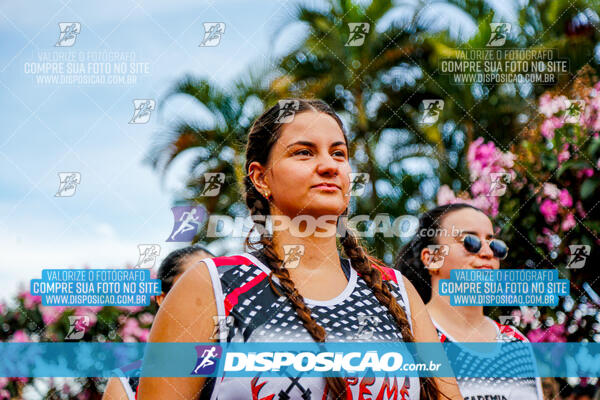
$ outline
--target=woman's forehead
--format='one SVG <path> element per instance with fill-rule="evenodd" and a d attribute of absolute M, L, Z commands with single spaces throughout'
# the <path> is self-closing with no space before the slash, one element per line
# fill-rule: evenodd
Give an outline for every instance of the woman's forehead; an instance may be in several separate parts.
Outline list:
<path fill-rule="evenodd" d="M 298 141 L 309 141 L 318 144 L 328 144 L 340 141 L 345 142 L 344 135 L 336 120 L 331 116 L 324 113 L 314 112 L 305 112 L 297 114 L 291 122 L 283 124 L 281 135 L 278 141 L 282 145 L 286 146 Z"/>
<path fill-rule="evenodd" d="M 492 224 L 489 218 L 483 212 L 469 208 L 459 209 L 443 216 L 442 220 L 440 225 L 448 230 L 453 228 L 461 232 L 474 232 L 482 234 L 494 234 Z"/>

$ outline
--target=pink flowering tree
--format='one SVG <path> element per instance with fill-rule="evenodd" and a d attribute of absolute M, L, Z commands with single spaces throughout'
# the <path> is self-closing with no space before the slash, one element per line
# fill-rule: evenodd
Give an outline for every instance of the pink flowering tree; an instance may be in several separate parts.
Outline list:
<path fill-rule="evenodd" d="M 467 166 L 470 174 L 471 184 L 466 191 L 456 193 L 447 186 L 441 186 L 437 196 L 438 204 L 465 202 L 479 207 L 489 215 L 499 229 L 499 235 L 507 242 L 510 249 L 508 258 L 503 264 L 503 268 L 557 268 L 560 276 L 571 281 L 570 296 L 561 300 L 560 308 L 523 307 L 512 312 L 521 319 L 521 328 L 527 332 L 532 341 L 579 341 L 583 339 L 600 342 L 600 321 L 597 316 L 600 305 L 600 283 L 594 261 L 599 259 L 600 228 L 600 84 L 585 68 L 569 88 L 559 93 L 547 92 L 538 99 L 539 115 L 512 145 L 509 151 L 502 151 L 493 143 L 480 138 L 470 143 L 467 154 Z M 573 251 L 583 247 L 585 264 L 569 265 Z"/>
<path fill-rule="evenodd" d="M 45 306 L 41 305 L 41 297 L 31 295 L 28 290 L 21 288 L 17 296 L 7 304 L 0 303 L 0 342 L 59 342 L 73 340 L 68 337 L 72 330 L 83 333 L 83 337 L 75 340 L 87 342 L 143 342 L 147 341 L 151 325 L 157 310 L 157 305 L 153 301 L 148 307 L 101 307 L 75 307 Z M 22 398 L 24 392 L 29 391 L 43 398 L 78 400 L 85 399 L 101 399 L 107 378 L 86 378 L 68 379 L 66 383 L 55 383 L 55 379 L 17 377 L 15 378 L 0 378 L 0 400 Z M 40 393 L 38 386 L 48 388 L 46 393 Z M 44 385 L 36 385 L 36 380 L 44 380 Z M 151 272 L 151 277 L 156 280 L 156 272 Z"/>

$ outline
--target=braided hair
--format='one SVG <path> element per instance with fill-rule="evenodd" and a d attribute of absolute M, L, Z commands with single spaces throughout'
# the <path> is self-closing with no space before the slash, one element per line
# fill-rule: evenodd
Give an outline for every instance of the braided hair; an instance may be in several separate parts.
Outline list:
<path fill-rule="evenodd" d="M 247 142 L 244 184 L 246 204 L 254 221 L 245 243 L 248 248 L 260 251 L 268 261 L 268 265 L 271 270 L 269 277 L 271 288 L 280 295 L 272 280 L 273 276 L 277 277 L 286 297 L 292 304 L 296 313 L 304 326 L 316 342 L 325 342 L 328 333 L 312 316 L 311 311 L 298 291 L 290 276 L 288 269 L 282 266 L 283 262 L 276 253 L 273 238 L 266 231 L 265 220 L 270 211 L 271 204 L 255 187 L 248 174 L 250 164 L 256 161 L 262 165 L 266 165 L 272 147 L 281 135 L 281 124 L 276 121 L 280 111 L 279 103 L 263 113 L 252 125 Z M 383 281 L 380 269 L 374 266 L 376 260 L 370 257 L 360 244 L 356 235 L 346 226 L 341 244 L 354 269 L 360 274 L 381 304 L 392 314 L 405 342 L 414 342 L 406 313 L 391 292 L 388 282 Z M 348 143 L 341 119 L 325 102 L 318 100 L 294 99 L 299 106 L 295 114 L 309 111 L 327 114 L 335 120 L 344 134 L 344 140 Z M 347 386 L 343 377 L 325 377 L 327 389 L 334 399 L 342 399 L 347 397 Z M 439 398 L 439 391 L 432 378 L 421 378 L 421 399 Z M 251 240 L 252 231 L 256 230 L 260 235 L 259 239 Z M 348 213 L 346 208 L 344 215 Z"/>
<path fill-rule="evenodd" d="M 425 304 L 431 300 L 431 276 L 421 259 L 421 251 L 428 246 L 437 244 L 437 234 L 430 235 L 429 232 L 442 232 L 441 224 L 444 217 L 449 213 L 463 209 L 468 208 L 483 212 L 478 208 L 465 203 L 455 203 L 436 207 L 422 214 L 419 220 L 419 226 L 416 234 L 400 251 L 395 263 L 395 268 L 399 270 L 415 287 Z"/>

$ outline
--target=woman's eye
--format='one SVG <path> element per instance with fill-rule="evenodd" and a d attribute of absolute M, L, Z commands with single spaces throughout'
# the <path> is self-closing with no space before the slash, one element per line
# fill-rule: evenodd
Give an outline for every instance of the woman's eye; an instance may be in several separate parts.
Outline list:
<path fill-rule="evenodd" d="M 305 149 L 304 150 L 300 150 L 294 153 L 294 155 L 309 155 L 311 154 L 309 150 Z"/>
<path fill-rule="evenodd" d="M 333 153 L 334 156 L 338 156 L 343 157 L 345 158 L 345 154 L 344 152 L 340 150 L 341 151 L 337 151 Z"/>

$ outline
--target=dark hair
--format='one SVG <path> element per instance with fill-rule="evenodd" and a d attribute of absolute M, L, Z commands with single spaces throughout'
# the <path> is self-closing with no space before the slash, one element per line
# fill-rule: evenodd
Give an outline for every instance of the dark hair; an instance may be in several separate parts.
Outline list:
<path fill-rule="evenodd" d="M 455 203 L 436 207 L 422 214 L 419 219 L 419 225 L 415 235 L 400 251 L 395 263 L 395 268 L 401 271 L 403 275 L 407 277 L 415 287 L 422 299 L 424 303 L 428 303 L 431 298 L 431 276 L 420 258 L 422 249 L 428 246 L 437 244 L 437 235 L 431 235 L 427 232 L 439 232 L 444 217 L 448 214 L 459 210 L 468 208 L 483 212 L 478 208 L 465 203 Z"/>
<path fill-rule="evenodd" d="M 266 166 L 273 145 L 281 135 L 282 125 L 277 119 L 281 110 L 279 103 L 266 111 L 255 121 L 250 130 L 246 151 L 245 177 L 243 182 L 245 191 L 245 202 L 250 211 L 251 216 L 267 216 L 270 211 L 270 203 L 255 187 L 248 174 L 249 165 L 254 161 Z M 275 251 L 272 238 L 266 231 L 266 227 L 261 218 L 257 218 L 244 243 L 250 248 L 259 251 L 269 260 L 268 264 L 271 271 L 269 277 L 271 288 L 280 295 L 272 280 L 273 275 L 278 278 L 285 295 L 292 304 L 303 325 L 316 342 L 325 342 L 327 333 L 323 327 L 312 317 L 310 308 L 306 305 L 290 277 L 288 269 L 282 267 L 282 261 Z M 355 234 L 347 226 L 340 241 L 345 253 L 350 259 L 353 267 L 365 281 L 381 304 L 385 306 L 393 317 L 406 342 L 414 342 L 405 310 L 398 304 L 387 283 L 383 281 L 381 271 L 372 265 L 377 263 L 360 244 Z M 347 144 L 347 139 L 341 120 L 331 107 L 321 100 L 290 99 L 299 106 L 295 111 L 295 115 L 309 111 L 327 114 L 335 120 L 343 132 Z M 326 377 L 327 390 L 335 400 L 346 398 L 346 383 L 342 377 Z M 438 398 L 439 391 L 432 378 L 420 378 L 422 383 L 421 399 Z M 255 228 L 260 234 L 260 239 L 251 243 L 250 237 Z"/>
<path fill-rule="evenodd" d="M 573 390 L 573 394 L 574 394 L 576 400 L 582 397 L 588 396 L 591 400 L 593 398 L 596 392 L 596 388 L 592 385 L 588 384 L 587 385 L 583 385 L 579 384 L 580 385 L 575 386 Z"/>
<path fill-rule="evenodd" d="M 158 270 L 157 277 L 161 282 L 162 292 L 166 294 L 169 292 L 173 284 L 174 278 L 181 273 L 181 267 L 183 266 L 183 262 L 185 258 L 201 251 L 210 255 L 208 256 L 215 257 L 212 253 L 204 247 L 200 245 L 193 245 L 174 250 L 163 260 Z"/>

